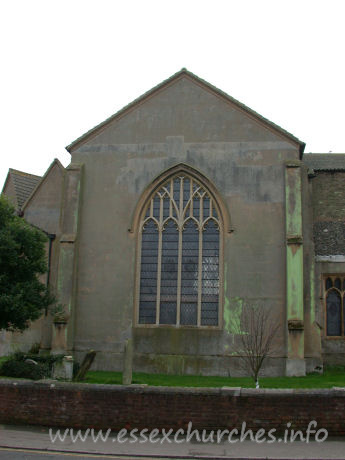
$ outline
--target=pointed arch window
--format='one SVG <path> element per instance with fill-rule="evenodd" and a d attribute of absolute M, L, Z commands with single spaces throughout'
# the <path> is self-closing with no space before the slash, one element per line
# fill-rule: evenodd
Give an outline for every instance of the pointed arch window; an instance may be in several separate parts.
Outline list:
<path fill-rule="evenodd" d="M 345 275 L 327 275 L 324 280 L 325 286 L 325 296 L 326 318 L 326 333 L 328 337 L 345 337 Z"/>
<path fill-rule="evenodd" d="M 207 326 L 219 326 L 220 282 L 220 266 L 221 224 L 219 208 L 211 193 L 195 178 L 187 174 L 180 173 L 167 180 L 150 198 L 143 210 L 139 230 L 139 280 L 138 323 L 156 325 Z"/>

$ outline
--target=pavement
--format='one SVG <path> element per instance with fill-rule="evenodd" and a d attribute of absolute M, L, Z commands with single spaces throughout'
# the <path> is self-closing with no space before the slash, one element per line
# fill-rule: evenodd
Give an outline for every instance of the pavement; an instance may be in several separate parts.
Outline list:
<path fill-rule="evenodd" d="M 300 459 L 332 459 L 345 460 L 345 438 L 328 438 L 323 442 L 317 442 L 312 438 L 309 443 L 298 441 L 285 443 L 282 438 L 280 442 L 264 443 L 247 440 L 230 444 L 226 436 L 219 443 L 199 442 L 193 438 L 190 442 L 176 443 L 172 438 L 170 442 L 159 435 L 155 438 L 156 443 L 144 442 L 130 442 L 130 437 L 124 442 L 119 442 L 118 433 L 111 433 L 105 442 L 100 439 L 96 442 L 92 439 L 91 435 L 87 435 L 83 441 L 79 438 L 74 440 L 68 431 L 64 441 L 58 438 L 53 442 L 47 427 L 0 425 L 0 458 L 8 460 L 21 459 L 35 460 L 77 458 L 81 459 L 110 458 L 129 460 L 167 459 L 237 459 L 241 460 L 248 459 L 254 460 L 271 459 L 281 460 Z M 57 428 L 52 428 L 51 435 L 56 436 Z M 65 430 L 60 428 L 60 434 L 63 438 Z M 76 429 L 72 434 L 76 436 Z M 83 437 L 86 432 L 82 432 Z"/>

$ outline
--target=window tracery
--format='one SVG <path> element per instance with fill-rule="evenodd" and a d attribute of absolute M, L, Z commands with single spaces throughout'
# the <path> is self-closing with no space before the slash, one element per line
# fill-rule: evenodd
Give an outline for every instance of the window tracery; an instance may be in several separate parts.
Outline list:
<path fill-rule="evenodd" d="M 217 326 L 219 322 L 219 267 L 221 223 L 219 217 L 219 210 L 213 197 L 199 181 L 189 175 L 180 173 L 167 180 L 151 197 L 145 207 L 139 229 L 140 247 L 140 272 L 138 324 L 198 326 Z"/>

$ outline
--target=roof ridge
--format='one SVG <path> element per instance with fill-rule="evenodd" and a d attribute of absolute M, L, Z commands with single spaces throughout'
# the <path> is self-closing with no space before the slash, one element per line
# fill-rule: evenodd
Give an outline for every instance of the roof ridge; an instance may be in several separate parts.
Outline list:
<path fill-rule="evenodd" d="M 17 170 L 13 168 L 9 168 L 9 172 L 25 176 L 29 177 L 33 177 L 40 178 L 43 176 L 36 175 L 31 173 L 29 173 L 23 171 Z"/>
<path fill-rule="evenodd" d="M 326 153 L 316 154 L 310 153 L 305 155 L 303 159 L 304 163 L 310 170 L 319 171 L 345 171 L 345 154 L 337 153 Z"/>

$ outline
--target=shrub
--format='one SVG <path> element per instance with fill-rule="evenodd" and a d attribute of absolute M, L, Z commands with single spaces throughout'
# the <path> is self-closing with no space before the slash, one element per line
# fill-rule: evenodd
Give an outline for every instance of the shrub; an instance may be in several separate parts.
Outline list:
<path fill-rule="evenodd" d="M 30 379 L 37 380 L 44 378 L 47 374 L 47 366 L 43 364 L 34 364 L 30 362 L 21 361 L 17 361 L 10 359 L 2 364 L 1 371 L 1 375 L 9 377 L 26 378 Z"/>
<path fill-rule="evenodd" d="M 45 283 L 41 281 L 39 276 L 47 272 L 47 265 L 45 244 L 48 239 L 43 232 L 32 226 L 16 215 L 14 208 L 4 196 L 0 196 L 0 319 L 0 329 L 12 331 L 22 331 L 28 328 L 31 322 L 39 318 L 43 310 L 48 308 L 55 300 Z"/>
<path fill-rule="evenodd" d="M 8 377 L 25 378 L 36 380 L 51 377 L 52 369 L 55 362 L 62 361 L 64 355 L 38 355 L 26 354 L 22 352 L 17 352 L 12 355 L 4 362 L 2 364 L 0 370 L 0 375 Z M 33 360 L 35 362 L 27 361 L 29 360 Z"/>

